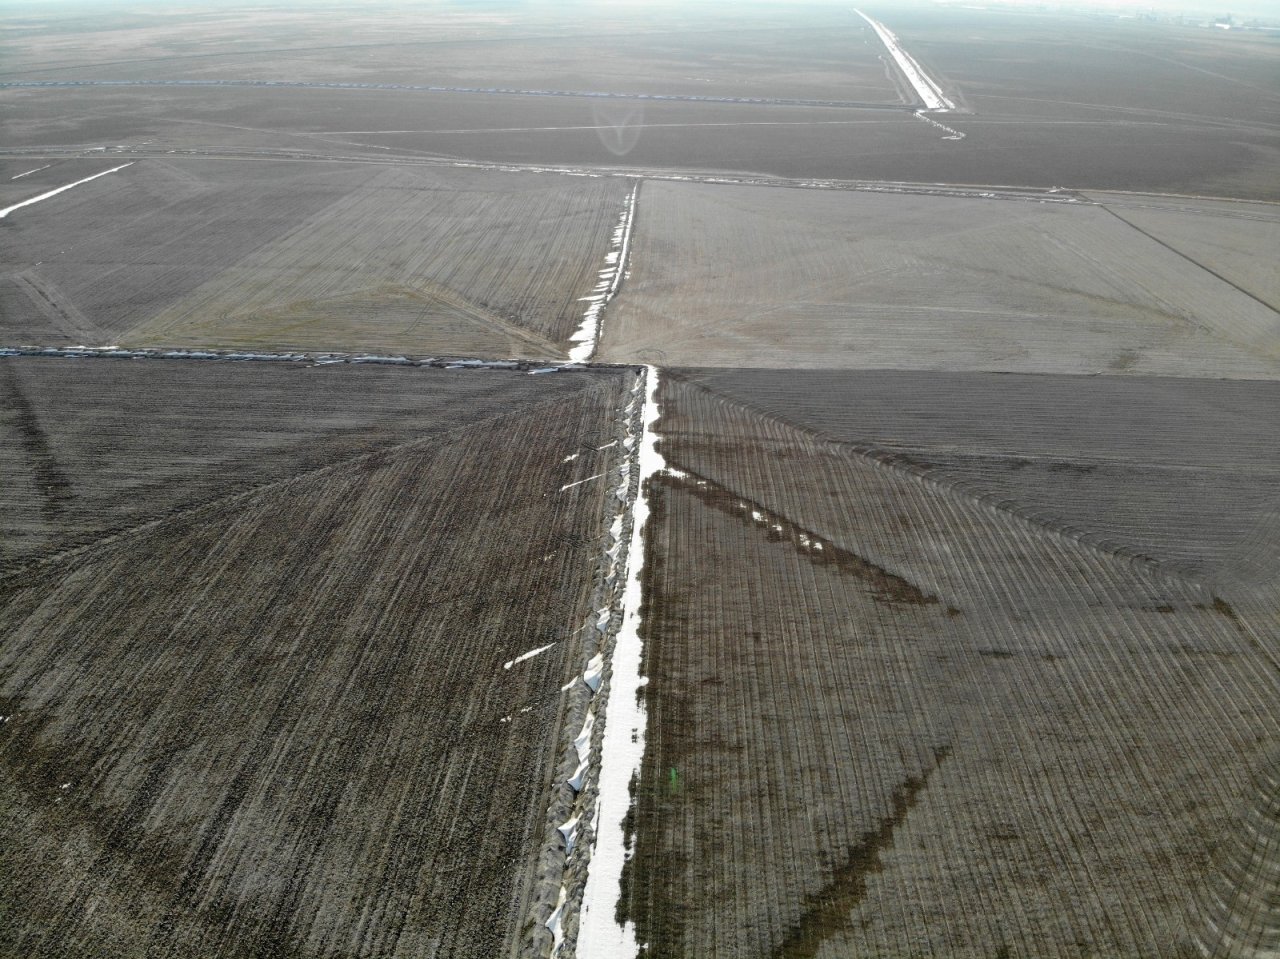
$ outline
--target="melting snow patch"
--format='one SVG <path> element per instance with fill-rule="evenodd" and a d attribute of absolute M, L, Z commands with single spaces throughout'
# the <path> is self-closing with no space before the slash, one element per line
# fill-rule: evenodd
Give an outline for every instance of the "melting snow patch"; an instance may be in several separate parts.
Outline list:
<path fill-rule="evenodd" d="M 554 642 L 529 651 L 503 664 L 503 670 L 509 670 L 515 665 L 533 658 L 553 648 L 556 644 Z"/>
<path fill-rule="evenodd" d="M 567 896 L 567 890 L 563 885 L 560 890 L 558 901 L 556 906 L 550 917 L 546 920 L 545 926 L 553 933 L 553 955 L 558 952 L 563 942 L 564 936 L 562 925 L 562 916 Z"/>
<path fill-rule="evenodd" d="M 598 273 L 600 280 L 591 295 L 579 299 L 590 304 L 585 313 L 580 327 L 570 338 L 570 342 L 576 344 L 569 350 L 569 359 L 576 364 L 589 361 L 595 353 L 599 336 L 601 316 L 605 307 L 616 293 L 621 282 L 628 251 L 638 186 L 638 181 L 629 194 L 612 239 L 610 251 L 606 255 L 606 269 Z"/>
<path fill-rule="evenodd" d="M 599 473 L 578 481 L 566 484 L 559 488 L 559 492 L 563 492 L 574 487 L 581 485 L 592 480 L 600 478 L 606 475 L 605 473 Z"/>
<path fill-rule="evenodd" d="M 39 195 L 6 208 L 0 210 L 0 219 L 7 217 L 10 213 L 27 206 L 37 203 L 80 185 L 118 171 L 132 165 L 132 160 L 131 162 L 106 170 Z"/>
<path fill-rule="evenodd" d="M 558 827 L 558 830 L 564 838 L 566 847 L 565 854 L 566 858 L 572 854 L 576 842 L 578 827 L 580 821 L 580 817 L 575 816 Z"/>
<path fill-rule="evenodd" d="M 644 756 L 646 715 L 640 693 L 647 681 L 640 673 L 643 649 L 639 633 L 643 566 L 643 530 L 650 514 L 646 491 L 648 480 L 663 470 L 666 464 L 657 450 L 653 427 L 659 415 L 656 397 L 659 381 L 658 369 L 647 366 L 639 453 L 640 487 L 634 505 L 622 604 L 623 616 L 611 659 L 611 676 L 594 820 L 597 827 L 582 905 L 577 952 L 580 959 L 637 955 L 634 922 L 619 925 L 615 920 L 616 906 L 621 894 L 621 872 L 628 856 L 622 824 L 631 806 L 630 783 Z"/>
<path fill-rule="evenodd" d="M 585 684 L 590 688 L 593 693 L 597 692 L 601 683 L 603 672 L 603 654 L 599 653 L 588 662 L 588 667 L 583 677 Z"/>

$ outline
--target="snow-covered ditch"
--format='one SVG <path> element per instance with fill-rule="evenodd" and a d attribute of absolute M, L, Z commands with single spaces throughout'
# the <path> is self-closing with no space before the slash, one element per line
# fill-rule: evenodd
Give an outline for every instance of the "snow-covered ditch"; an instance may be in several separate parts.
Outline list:
<path fill-rule="evenodd" d="M 583 363 L 589 361 L 595 353 L 599 336 L 601 316 L 606 306 L 616 293 L 621 283 L 625 270 L 639 185 L 638 180 L 631 189 L 612 238 L 610 249 L 606 256 L 605 268 L 599 273 L 597 285 L 588 296 L 581 298 L 581 302 L 589 303 L 581 324 L 570 340 L 576 344 L 569 352 L 570 361 Z"/>
<path fill-rule="evenodd" d="M 944 95 L 939 85 L 928 76 L 914 59 L 901 48 L 897 37 L 882 24 L 859 10 L 854 11 L 869 24 L 883 43 L 927 109 L 940 112 L 956 110 L 955 104 Z"/>

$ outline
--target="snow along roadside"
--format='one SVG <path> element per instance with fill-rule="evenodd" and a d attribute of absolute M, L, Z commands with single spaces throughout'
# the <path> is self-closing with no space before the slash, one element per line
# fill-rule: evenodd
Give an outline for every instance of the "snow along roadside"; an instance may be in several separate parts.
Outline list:
<path fill-rule="evenodd" d="M 957 108 L 954 103 L 943 95 L 940 86 L 925 74 L 916 61 L 899 46 L 897 37 L 882 24 L 868 16 L 860 10 L 854 9 L 856 13 L 872 27 L 921 99 L 927 109 L 940 112 L 953 111 Z"/>
<path fill-rule="evenodd" d="M 582 906 L 576 950 L 577 959 L 620 959 L 638 954 L 634 923 L 617 924 L 614 913 L 621 894 L 622 870 L 631 855 L 625 844 L 623 822 L 632 805 L 631 780 L 639 775 L 645 747 L 646 712 L 641 696 L 648 679 L 641 675 L 643 643 L 640 636 L 644 547 L 642 532 L 649 518 L 648 483 L 653 476 L 665 469 L 665 461 L 656 448 L 657 435 L 654 426 L 660 415 L 656 398 L 660 380 L 657 368 L 648 365 L 638 460 L 639 487 L 634 504 L 623 600 L 622 620 L 612 654 L 598 784 L 598 796 L 592 816 L 594 837 Z"/>
<path fill-rule="evenodd" d="M 80 180 L 70 183 L 6 208 L 0 210 L 0 219 L 3 219 L 13 212 L 24 207 L 37 203 L 80 185 L 125 168 L 137 161 L 131 161 L 121 165 L 95 174 Z"/>
<path fill-rule="evenodd" d="M 629 194 L 613 236 L 610 251 L 606 256 L 606 268 L 599 273 L 599 280 L 591 294 L 579 300 L 589 304 L 580 327 L 570 338 L 570 342 L 578 344 L 569 351 L 570 360 L 577 363 L 588 362 L 593 356 L 597 347 L 603 310 L 616 293 L 622 281 L 626 265 L 639 185 L 638 179 Z"/>

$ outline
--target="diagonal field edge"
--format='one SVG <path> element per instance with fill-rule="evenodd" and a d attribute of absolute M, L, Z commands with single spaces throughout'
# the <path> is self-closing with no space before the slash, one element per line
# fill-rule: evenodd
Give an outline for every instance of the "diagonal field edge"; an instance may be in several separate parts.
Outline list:
<path fill-rule="evenodd" d="M 145 534 L 187 517 L 191 514 L 209 511 L 226 504 L 249 499 L 289 483 L 303 481 L 384 455 L 401 453 L 407 450 L 452 438 L 475 428 L 557 405 L 574 396 L 578 392 L 499 413 L 431 436 L 399 443 L 377 450 L 342 459 L 308 470 L 303 470 L 233 493 L 180 507 L 164 516 L 102 534 L 88 542 L 45 556 L 34 559 L 0 576 L 0 587 L 44 568 L 70 563 L 123 541 Z M 580 389 L 589 389 L 594 385 L 588 382 Z"/>
<path fill-rule="evenodd" d="M 872 462 L 914 477 L 944 496 L 955 495 L 1058 537 L 1080 545 L 1109 560 L 1126 562 L 1137 571 L 1150 576 L 1171 578 L 1188 585 L 1204 588 L 1210 586 L 1175 564 L 1160 560 L 1128 544 L 1064 522 L 1046 519 L 1015 502 L 983 489 L 980 485 L 967 480 L 940 477 L 901 452 L 867 443 L 850 443 L 838 440 L 814 428 L 800 424 L 736 398 L 728 396 L 679 372 L 667 371 L 665 376 L 703 391 L 763 419 L 800 432 L 844 455 Z"/>

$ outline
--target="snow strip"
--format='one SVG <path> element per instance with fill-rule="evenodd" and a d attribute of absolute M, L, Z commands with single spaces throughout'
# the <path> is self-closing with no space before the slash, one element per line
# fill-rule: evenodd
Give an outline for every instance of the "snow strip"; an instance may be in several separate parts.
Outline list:
<path fill-rule="evenodd" d="M 569 360 L 580 363 L 589 361 L 595 353 L 599 336 L 601 316 L 605 307 L 616 293 L 622 280 L 628 253 L 639 181 L 637 181 L 630 192 L 614 233 L 610 250 L 606 256 L 606 268 L 598 274 L 599 280 L 591 295 L 579 299 L 590 304 L 584 314 L 581 326 L 570 338 L 571 342 L 578 344 L 569 351 Z"/>
<path fill-rule="evenodd" d="M 939 85 L 925 74 L 916 61 L 899 46 L 898 38 L 882 24 L 868 16 L 860 10 L 854 9 L 856 13 L 872 27 L 925 105 L 927 109 L 944 112 L 956 110 L 955 104 L 944 96 Z"/>
<path fill-rule="evenodd" d="M 917 118 L 949 134 L 941 138 L 945 140 L 952 140 L 956 141 L 964 139 L 966 134 L 939 122 L 924 113 L 923 111 L 917 110 L 913 115 Z"/>
<path fill-rule="evenodd" d="M 666 467 L 657 445 L 653 427 L 659 416 L 656 397 L 660 374 L 654 366 L 646 368 L 646 393 L 639 453 L 640 487 L 634 505 L 623 602 L 623 617 L 613 652 L 594 820 L 596 826 L 583 901 L 576 953 L 579 959 L 614 959 L 638 954 L 634 922 L 619 925 L 615 919 L 616 904 L 620 900 L 622 869 L 629 855 L 624 842 L 623 821 L 631 806 L 630 782 L 639 772 L 645 746 L 646 711 L 639 695 L 647 681 L 641 674 L 642 642 L 639 636 L 644 555 L 642 533 L 649 515 L 647 481 Z"/>
<path fill-rule="evenodd" d="M 529 651 L 503 664 L 503 670 L 509 670 L 515 665 L 533 658 L 553 648 L 557 644 L 553 642 L 544 646 Z"/>
<path fill-rule="evenodd" d="M 50 168 L 53 164 L 47 164 L 47 165 L 23 172 L 12 177 L 10 177 L 10 180 L 15 180 L 39 171 Z"/>
<path fill-rule="evenodd" d="M 78 186 L 119 170 L 131 165 L 137 161 L 130 162 L 95 174 L 85 178 L 57 188 L 4 209 L 0 211 L 0 220 L 6 217 L 12 212 L 47 199 Z"/>
<path fill-rule="evenodd" d="M 578 481 L 566 484 L 560 487 L 559 492 L 563 492 L 567 490 L 595 479 L 605 476 L 606 474 L 602 472 Z"/>

